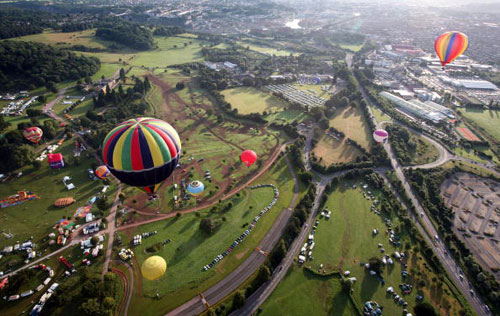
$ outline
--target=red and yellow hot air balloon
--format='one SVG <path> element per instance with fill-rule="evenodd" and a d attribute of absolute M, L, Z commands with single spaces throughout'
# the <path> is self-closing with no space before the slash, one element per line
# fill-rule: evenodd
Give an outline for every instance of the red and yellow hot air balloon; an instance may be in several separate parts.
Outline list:
<path fill-rule="evenodd" d="M 257 154 L 252 150 L 246 150 L 242 152 L 240 156 L 241 161 L 246 164 L 247 167 L 249 167 L 254 163 L 256 162 L 257 158 Z"/>
<path fill-rule="evenodd" d="M 103 143 L 103 161 L 111 173 L 122 182 L 129 185 L 138 187 L 149 194 L 154 195 L 155 191 L 159 188 L 164 180 L 169 177 L 176 167 L 180 158 L 181 148 L 181 142 L 178 134 L 174 128 L 169 124 L 161 120 L 154 118 L 142 117 L 124 121 L 108 133 Z"/>
<path fill-rule="evenodd" d="M 99 179 L 103 180 L 107 178 L 109 174 L 110 173 L 108 168 L 104 165 L 102 165 L 95 169 L 95 174 Z"/>
<path fill-rule="evenodd" d="M 469 42 L 467 36 L 463 33 L 456 31 L 451 31 L 443 34 L 438 37 L 435 42 L 435 50 L 437 55 L 440 60 L 443 67 L 454 60 L 459 56 L 465 52 L 468 47 Z"/>
<path fill-rule="evenodd" d="M 41 139 L 43 134 L 42 128 L 41 130 L 40 128 L 35 126 L 36 127 L 29 127 L 24 130 L 23 135 L 27 140 L 33 143 L 38 144 L 38 143 Z"/>

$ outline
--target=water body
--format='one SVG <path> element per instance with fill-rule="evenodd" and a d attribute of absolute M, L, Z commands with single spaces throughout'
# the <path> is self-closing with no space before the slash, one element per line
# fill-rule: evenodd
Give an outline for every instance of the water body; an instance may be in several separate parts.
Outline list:
<path fill-rule="evenodd" d="M 302 20 L 298 19 L 295 19 L 291 21 L 286 23 L 285 26 L 290 28 L 293 29 L 299 29 L 303 28 L 299 25 L 299 22 Z"/>

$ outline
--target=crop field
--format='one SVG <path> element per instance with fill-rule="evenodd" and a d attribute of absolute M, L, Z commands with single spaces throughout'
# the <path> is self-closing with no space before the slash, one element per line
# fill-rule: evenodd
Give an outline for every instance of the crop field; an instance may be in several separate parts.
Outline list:
<path fill-rule="evenodd" d="M 461 113 L 467 118 L 473 121 L 498 141 L 500 141 L 500 130 L 498 127 L 500 123 L 500 111 L 496 110 L 467 109 Z"/>
<path fill-rule="evenodd" d="M 350 186 L 355 182 L 349 182 L 341 184 L 329 195 L 325 207 L 332 212 L 330 219 L 318 217 L 319 223 L 314 239 L 315 245 L 312 255 L 314 260 L 304 263 L 317 272 L 322 263 L 325 272 L 336 271 L 350 271 L 350 276 L 357 279 L 354 285 L 354 296 L 360 305 L 369 300 L 374 300 L 384 307 L 384 314 L 391 315 L 400 315 L 403 308 L 392 300 L 392 296 L 386 295 L 386 288 L 392 286 L 397 293 L 401 295 L 400 284 L 404 283 L 413 284 L 412 294 L 402 296 L 409 305 L 409 311 L 415 303 L 417 295 L 421 295 L 444 314 L 451 315 L 459 315 L 460 304 L 453 295 L 449 295 L 450 291 L 445 283 L 441 286 L 436 285 L 438 281 L 432 281 L 436 276 L 428 266 L 421 253 L 412 250 L 413 242 L 405 230 L 397 229 L 401 233 L 395 233 L 402 245 L 396 247 L 388 241 L 389 237 L 385 232 L 387 229 L 383 219 L 391 219 L 393 229 L 400 226 L 399 218 L 394 214 L 383 213 L 379 215 L 369 209 L 373 202 L 362 194 L 369 191 L 373 193 L 376 199 L 383 199 L 379 192 L 372 188 L 360 189 L 361 183 L 357 183 L 356 190 Z M 375 277 L 369 274 L 363 265 L 372 257 L 380 258 L 385 254 L 392 256 L 396 251 L 405 252 L 410 256 L 407 260 L 409 276 L 405 278 L 400 274 L 405 268 L 393 256 L 394 264 L 384 266 L 381 276 L 384 280 L 385 284 Z M 426 287 L 419 287 L 417 283 L 419 279 L 424 279 Z M 374 229 L 379 230 L 377 235 L 372 234 Z M 383 253 L 379 244 L 385 249 Z"/>
<path fill-rule="evenodd" d="M 61 169 L 51 170 L 46 161 L 42 161 L 42 165 L 39 170 L 35 170 L 31 165 L 19 170 L 23 172 L 22 177 L 12 179 L 0 186 L 0 197 L 4 198 L 21 190 L 26 190 L 38 195 L 41 199 L 29 201 L 19 205 L 2 209 L 2 219 L 0 223 L 0 231 L 10 232 L 15 235 L 14 240 L 0 239 L 0 247 L 13 244 L 13 240 L 23 241 L 33 235 L 35 243 L 39 243 L 42 238 L 53 231 L 52 226 L 63 217 L 72 217 L 77 208 L 86 204 L 89 199 L 100 191 L 103 183 L 97 180 L 93 181 L 88 178 L 87 171 L 94 159 L 88 159 L 82 154 L 79 165 L 73 165 L 73 157 L 74 139 L 66 140 L 60 148 L 54 152 L 63 154 L 67 166 Z M 73 205 L 62 208 L 57 208 L 53 206 L 55 200 L 63 197 L 73 197 L 77 201 Z M 71 176 L 71 182 L 77 187 L 69 192 L 62 182 L 64 176 Z M 112 185 L 108 191 L 108 195 L 112 196 L 114 190 Z"/>
<path fill-rule="evenodd" d="M 330 125 L 341 131 L 345 133 L 346 137 L 354 140 L 361 146 L 367 150 L 369 150 L 372 142 L 372 137 L 369 128 L 362 115 L 358 108 L 346 107 L 336 114 L 334 118 L 330 120 Z"/>
<path fill-rule="evenodd" d="M 287 273 L 285 277 L 267 300 L 261 307 L 262 311 L 259 315 L 266 316 L 291 315 L 328 315 L 351 316 L 357 314 L 356 310 L 348 296 L 342 291 L 339 279 L 335 277 L 323 277 L 315 275 L 308 271 L 293 265 Z"/>
<path fill-rule="evenodd" d="M 239 114 L 262 113 L 265 111 L 269 113 L 284 110 L 288 104 L 288 103 L 271 95 L 270 93 L 263 92 L 251 87 L 240 87 L 222 91 L 226 101 L 232 104 L 232 108 L 237 109 Z"/>
<path fill-rule="evenodd" d="M 314 148 L 312 152 L 315 158 L 319 159 L 319 163 L 325 166 L 328 166 L 332 164 L 337 163 L 349 162 L 354 160 L 358 157 L 362 156 L 362 153 L 355 147 L 346 143 L 344 139 L 340 141 L 326 135 L 323 135 Z"/>
<path fill-rule="evenodd" d="M 280 192 L 279 202 L 268 211 L 258 223 L 252 232 L 230 255 L 225 257 L 221 262 L 208 271 L 203 271 L 203 266 L 211 262 L 213 258 L 228 248 L 234 240 L 246 229 L 243 225 L 250 222 L 256 214 L 272 200 L 273 192 L 271 188 L 245 189 L 230 199 L 220 204 L 219 209 L 214 211 L 206 210 L 197 212 L 199 216 L 195 214 L 188 214 L 181 217 L 142 226 L 136 230 L 127 232 L 129 237 L 137 233 L 157 230 L 158 234 L 143 240 L 143 245 L 134 248 L 138 264 L 134 267 L 139 267 L 141 262 L 152 253 L 146 253 L 147 248 L 171 238 L 169 245 L 161 246 L 155 254 L 163 257 L 167 260 L 168 268 L 166 275 L 159 280 L 153 282 L 143 279 L 136 269 L 136 277 L 143 280 L 136 282 L 135 294 L 131 306 L 131 313 L 141 311 L 141 315 L 154 315 L 171 309 L 195 296 L 220 280 L 246 259 L 264 236 L 282 210 L 287 207 L 292 198 L 293 184 L 285 161 L 281 158 L 268 173 L 251 184 L 266 183 L 272 183 L 276 185 Z M 221 224 L 212 235 L 207 235 L 198 228 L 201 218 L 209 218 Z M 223 206 L 232 203 L 230 210 L 222 211 Z M 160 300 L 152 299 L 157 291 L 160 296 Z"/>

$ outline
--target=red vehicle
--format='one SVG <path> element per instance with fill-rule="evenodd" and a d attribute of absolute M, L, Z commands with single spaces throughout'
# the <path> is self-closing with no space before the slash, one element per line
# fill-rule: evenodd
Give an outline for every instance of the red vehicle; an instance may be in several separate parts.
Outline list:
<path fill-rule="evenodd" d="M 60 259 L 60 260 L 65 266 L 68 270 L 72 270 L 74 269 L 74 265 L 69 263 L 62 255 L 59 259 Z"/>

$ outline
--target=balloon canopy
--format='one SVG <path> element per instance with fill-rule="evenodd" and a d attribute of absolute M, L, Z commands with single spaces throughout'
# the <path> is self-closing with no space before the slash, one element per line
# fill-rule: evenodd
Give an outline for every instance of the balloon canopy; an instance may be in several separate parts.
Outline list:
<path fill-rule="evenodd" d="M 197 180 L 193 181 L 188 185 L 187 190 L 188 193 L 194 196 L 197 196 L 202 194 L 204 190 L 204 186 L 202 182 Z"/>
<path fill-rule="evenodd" d="M 104 165 L 100 165 L 95 171 L 95 174 L 98 178 L 103 180 L 107 178 L 109 174 L 110 173 L 108 168 Z"/>
<path fill-rule="evenodd" d="M 389 136 L 388 132 L 383 129 L 378 129 L 374 131 L 373 136 L 374 140 L 379 143 L 385 141 L 388 137 Z"/>
<path fill-rule="evenodd" d="M 256 162 L 257 158 L 257 154 L 252 150 L 247 150 L 243 151 L 240 157 L 241 161 L 247 165 L 247 167 L 251 166 L 252 164 Z"/>
<path fill-rule="evenodd" d="M 163 276 L 165 273 L 167 269 L 167 264 L 165 260 L 161 257 L 159 256 L 151 256 L 144 261 L 141 267 L 141 270 L 143 277 L 149 280 L 155 280 Z"/>
<path fill-rule="evenodd" d="M 456 31 L 447 32 L 439 36 L 435 41 L 434 47 L 437 55 L 440 60 L 443 67 L 454 60 L 459 56 L 465 52 L 468 47 L 468 37 L 463 33 Z"/>
<path fill-rule="evenodd" d="M 43 130 L 38 127 L 27 127 L 23 132 L 23 136 L 29 141 L 36 144 L 40 141 L 43 135 Z"/>
<path fill-rule="evenodd" d="M 122 182 L 129 185 L 138 187 L 150 194 L 154 194 L 164 180 L 169 177 L 177 165 L 180 157 L 181 149 L 181 142 L 178 134 L 174 128 L 169 124 L 161 120 L 154 118 L 143 117 L 141 118 L 131 119 L 121 123 L 108 133 L 103 144 L 103 159 L 110 172 Z"/>

